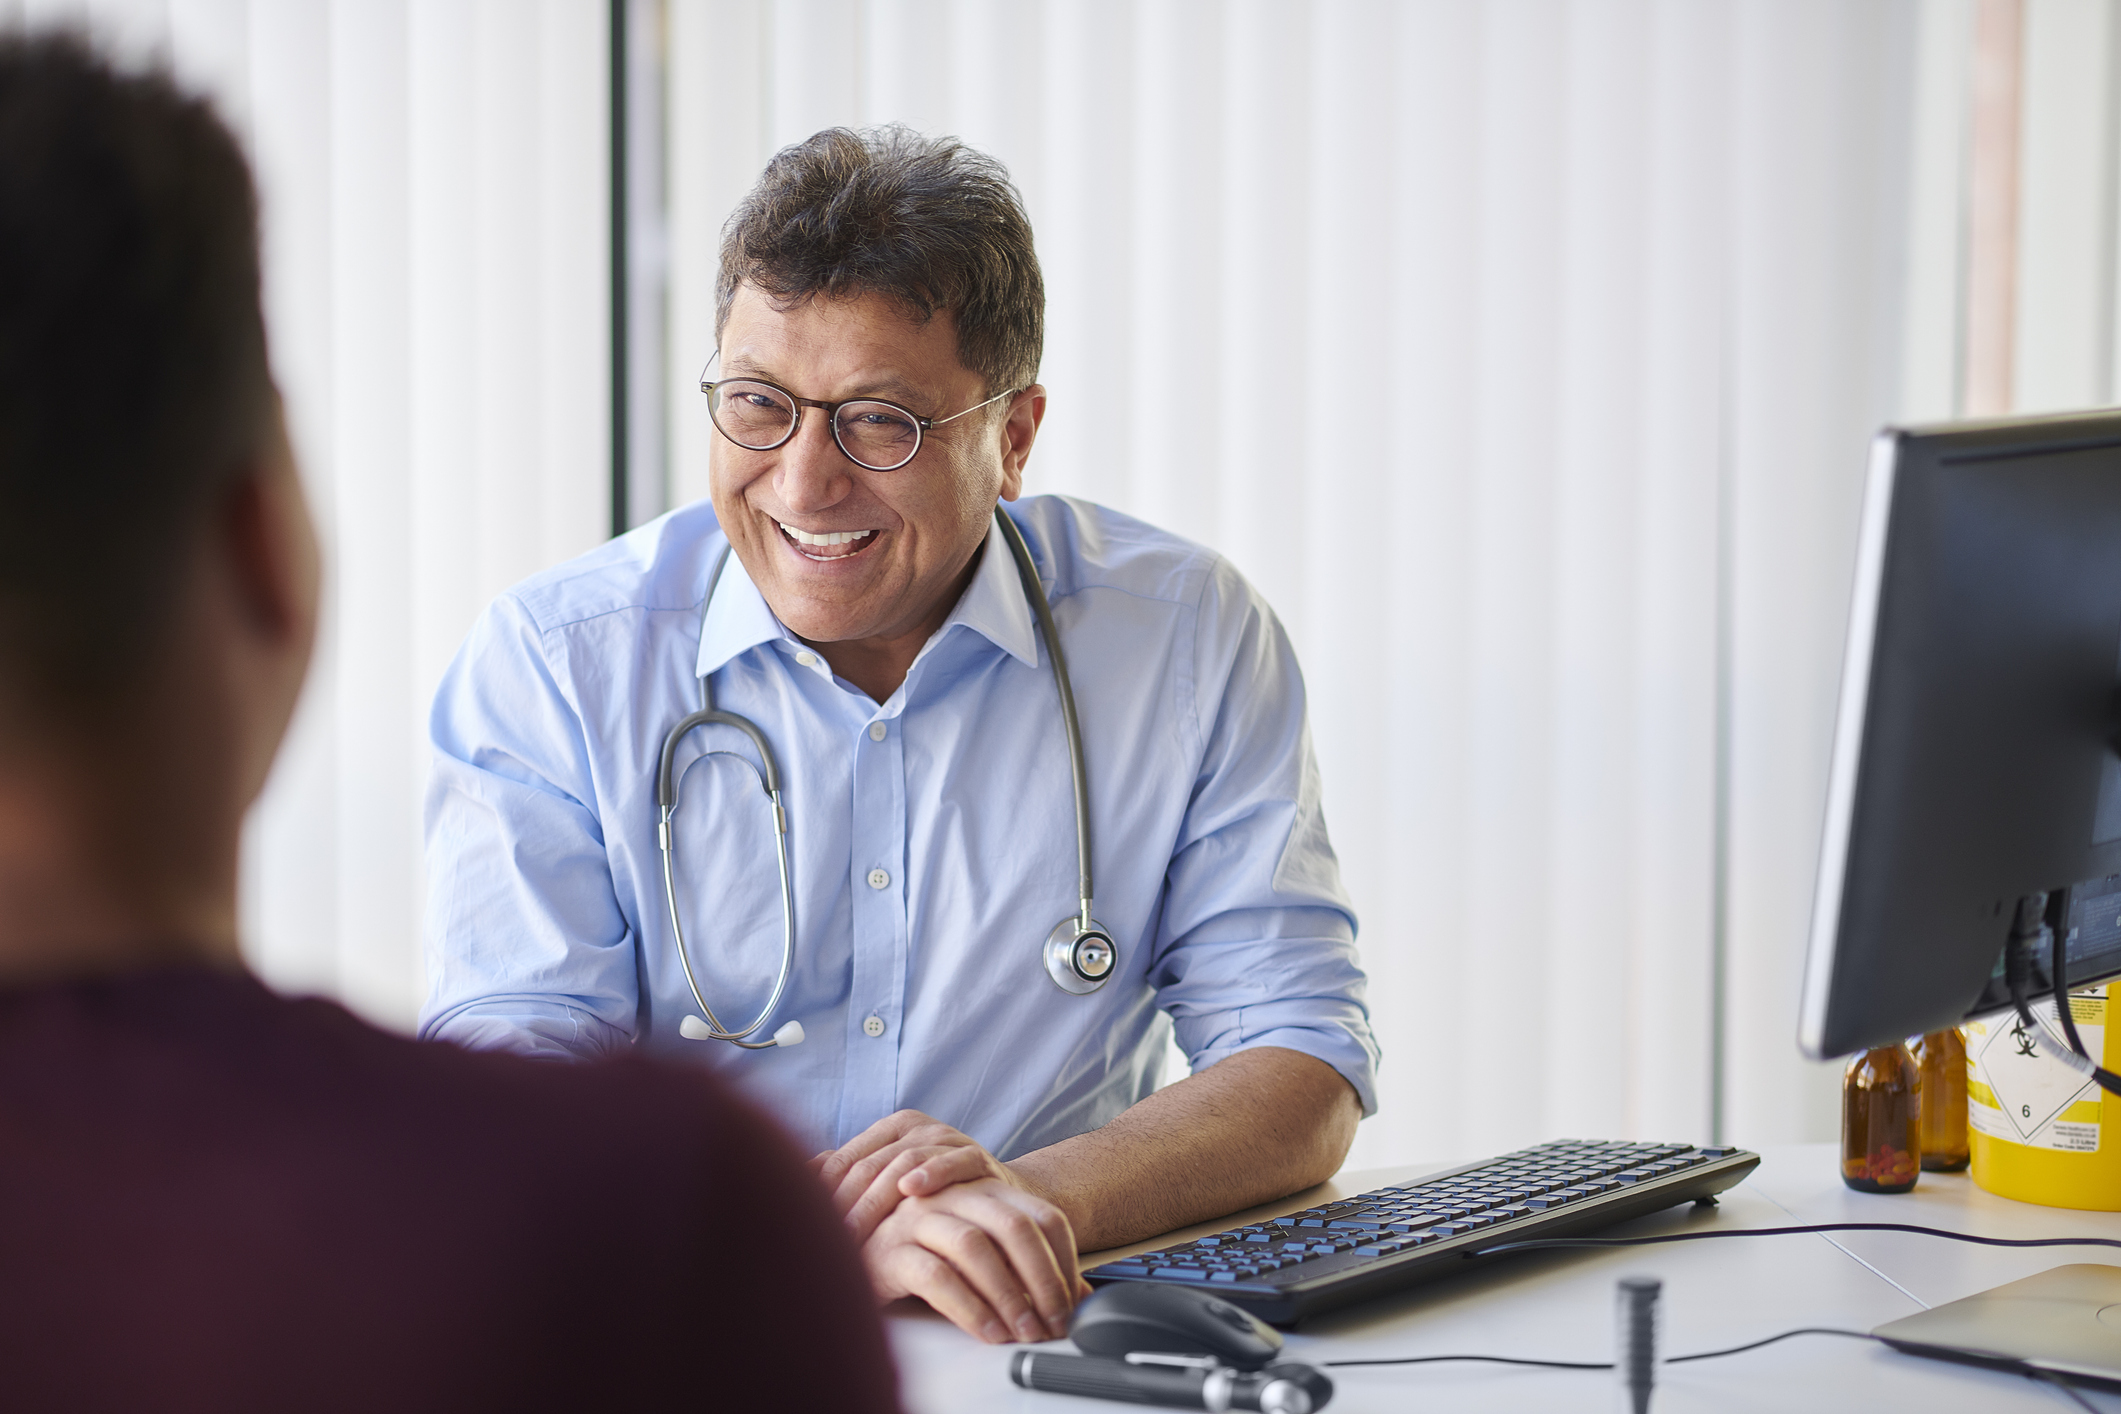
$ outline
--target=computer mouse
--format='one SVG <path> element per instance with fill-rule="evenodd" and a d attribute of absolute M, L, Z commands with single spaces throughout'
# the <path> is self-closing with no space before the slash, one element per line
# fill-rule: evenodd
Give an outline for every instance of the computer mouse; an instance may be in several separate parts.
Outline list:
<path fill-rule="evenodd" d="M 1070 1337 L 1084 1353 L 1118 1358 L 1134 1352 L 1211 1356 L 1238 1370 L 1256 1370 L 1269 1364 L 1282 1351 L 1282 1336 L 1255 1316 L 1205 1290 L 1165 1284 L 1122 1282 L 1103 1286 L 1080 1304 L 1071 1323 Z"/>

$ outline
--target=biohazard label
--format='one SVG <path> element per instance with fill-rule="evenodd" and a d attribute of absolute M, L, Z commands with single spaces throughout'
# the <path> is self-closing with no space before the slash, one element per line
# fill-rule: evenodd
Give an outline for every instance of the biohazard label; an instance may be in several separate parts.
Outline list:
<path fill-rule="evenodd" d="M 2069 1152 L 2097 1152 L 2100 1141 L 2101 1090 L 2092 1082 L 2040 1051 L 2018 1017 L 2007 1015 L 1967 1025 L 1969 1124 L 1988 1136 L 2030 1147 Z M 2071 997 L 2072 1014 L 2087 1053 L 2103 1057 L 2107 999 L 2103 994 Z M 2056 1008 L 2051 1000 L 2031 1007 L 2035 1014 L 2060 1034 Z"/>

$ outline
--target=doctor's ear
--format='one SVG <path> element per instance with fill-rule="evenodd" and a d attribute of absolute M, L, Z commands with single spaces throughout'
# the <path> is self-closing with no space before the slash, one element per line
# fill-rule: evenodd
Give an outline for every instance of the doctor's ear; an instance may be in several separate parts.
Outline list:
<path fill-rule="evenodd" d="M 1000 494 L 1003 500 L 1013 501 L 1022 494 L 1025 466 L 1045 414 L 1047 394 L 1043 386 L 1035 384 L 1015 394 L 1005 408 L 998 434 L 1002 441 L 1002 484 Z"/>

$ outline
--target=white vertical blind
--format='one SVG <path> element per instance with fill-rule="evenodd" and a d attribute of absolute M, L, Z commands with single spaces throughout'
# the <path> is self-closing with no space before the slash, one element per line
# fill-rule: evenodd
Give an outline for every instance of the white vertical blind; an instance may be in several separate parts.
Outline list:
<path fill-rule="evenodd" d="M 423 723 L 435 681 L 476 614 L 506 584 L 601 540 L 609 526 L 605 6 L 587 0 L 66 0 L 20 7 L 28 23 L 83 23 L 123 51 L 166 55 L 184 78 L 212 93 L 251 148 L 263 197 L 267 308 L 275 362 L 327 551 L 326 617 L 317 662 L 293 732 L 246 837 L 244 929 L 253 964 L 279 986 L 332 993 L 386 1024 L 409 1025 L 421 996 L 419 802 L 428 766 Z"/>
<path fill-rule="evenodd" d="M 1359 910 L 1385 1052 L 1384 1113 L 1365 1127 L 1357 1158 L 1482 1150 L 1556 1132 L 1705 1134 L 1712 1120 L 1713 959 L 1727 948 L 1727 1128 L 1753 1141 L 1818 1133 L 1832 1116 L 1833 1076 L 1795 1059 L 1793 1023 L 1864 440 L 1897 410 L 1918 7 L 1668 0 L 950 5 L 899 0 L 673 0 L 672 245 L 676 363 L 696 368 L 712 347 L 710 287 L 718 225 L 771 150 L 830 123 L 897 121 L 961 136 L 1007 161 L 1027 194 L 1049 283 L 1048 424 L 1030 471 L 1033 489 L 1083 493 L 1219 547 L 1264 588 L 1295 634 L 1310 684 L 1329 818 Z M 679 494 L 703 494 L 708 425 L 697 394 L 673 393 Z"/>
<path fill-rule="evenodd" d="M 2121 398 L 2115 379 L 2117 186 L 2121 186 L 2121 7 L 2109 0 L 2031 0 L 2025 10 L 2024 67 L 2015 383 L 2015 404 L 2024 411 L 2037 411 L 2105 404 Z"/>

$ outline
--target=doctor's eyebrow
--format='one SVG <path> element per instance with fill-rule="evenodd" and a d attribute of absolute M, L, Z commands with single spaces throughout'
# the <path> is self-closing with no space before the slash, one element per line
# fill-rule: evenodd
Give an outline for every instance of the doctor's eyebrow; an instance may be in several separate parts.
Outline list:
<path fill-rule="evenodd" d="M 879 398 L 906 405 L 909 409 L 918 410 L 922 403 L 934 404 L 937 400 L 933 394 L 893 375 L 886 375 L 858 385 L 838 398 L 825 398 L 820 401 L 839 401 L 862 398 Z M 753 378 L 773 383 L 803 397 L 812 397 L 811 393 L 795 387 L 786 377 L 755 361 L 738 356 L 724 361 L 722 378 Z"/>

